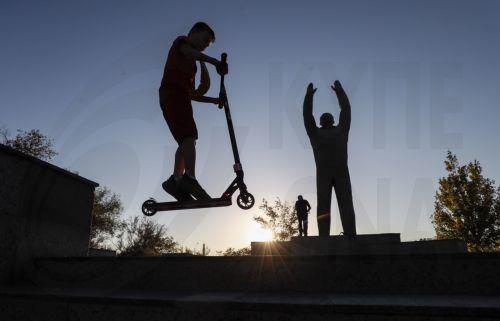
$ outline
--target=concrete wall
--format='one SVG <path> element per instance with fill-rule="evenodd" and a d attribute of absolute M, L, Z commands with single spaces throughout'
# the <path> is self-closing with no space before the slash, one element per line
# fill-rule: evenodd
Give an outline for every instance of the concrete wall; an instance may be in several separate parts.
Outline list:
<path fill-rule="evenodd" d="M 0 284 L 8 283 L 15 277 L 32 273 L 32 257 L 42 257 L 85 256 L 88 252 L 89 237 L 94 190 L 97 184 L 84 178 L 55 166 L 2 145 L 0 145 L 0 255 L 2 259 L 0 263 Z"/>
<path fill-rule="evenodd" d="M 124 290 L 172 291 L 193 292 L 250 292 L 307 293 L 368 294 L 455 295 L 500 295 L 500 253 L 461 253 L 457 254 L 401 255 L 297 256 L 196 257 L 161 257 L 135 258 L 131 257 L 101 258 L 84 257 L 80 258 L 45 258 L 36 260 L 37 274 L 33 280 L 39 288 L 73 288 L 120 292 Z"/>

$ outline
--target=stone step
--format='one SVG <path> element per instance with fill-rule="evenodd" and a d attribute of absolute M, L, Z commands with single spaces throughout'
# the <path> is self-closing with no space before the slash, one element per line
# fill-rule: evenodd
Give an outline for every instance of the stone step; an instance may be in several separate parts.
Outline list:
<path fill-rule="evenodd" d="M 355 239 L 357 243 L 368 243 L 372 244 L 387 243 L 401 243 L 400 233 L 380 233 L 378 234 L 360 234 L 356 235 Z M 346 236 L 342 235 L 336 235 L 334 236 L 321 237 L 319 236 L 310 236 L 304 237 L 296 236 L 291 238 L 291 242 L 308 243 L 314 243 L 318 242 L 323 243 L 329 243 L 336 242 L 341 243 L 345 242 L 349 240 Z"/>
<path fill-rule="evenodd" d="M 476 296 L 440 296 L 436 295 L 420 296 L 307 294 L 224 292 L 199 292 L 195 293 L 164 291 L 133 291 L 110 289 L 100 291 L 74 288 L 59 289 L 21 288 L 0 288 L 0 320 L 7 320 L 118 320 L 218 320 L 319 320 L 330 319 L 341 320 L 409 320 L 451 320 L 497 320 L 500 313 L 500 297 Z"/>
<path fill-rule="evenodd" d="M 381 235 L 358 235 L 353 241 L 345 236 L 325 237 L 300 237 L 294 238 L 290 241 L 256 242 L 251 242 L 251 251 L 252 255 L 290 255 L 294 256 L 313 255 L 401 255 L 424 254 L 438 254 L 467 253 L 466 243 L 461 240 L 434 240 L 403 242 L 399 242 L 399 234 L 383 234 Z"/>
<path fill-rule="evenodd" d="M 45 258 L 37 259 L 22 277 L 18 277 L 17 282 L 43 288 L 67 288 L 74 287 L 91 289 L 122 290 L 228 292 L 248 292 L 313 293 L 427 295 L 433 294 L 448 295 L 500 295 L 500 253 L 468 253 L 464 254 L 430 255 L 407 255 L 296 256 L 196 257 L 165 257 L 133 258 L 119 257 Z"/>

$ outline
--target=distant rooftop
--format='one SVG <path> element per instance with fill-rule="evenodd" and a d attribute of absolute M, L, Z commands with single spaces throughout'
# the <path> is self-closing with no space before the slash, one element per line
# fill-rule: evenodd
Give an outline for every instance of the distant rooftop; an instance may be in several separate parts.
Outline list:
<path fill-rule="evenodd" d="M 86 178 L 79 175 L 70 171 L 66 170 L 47 162 L 33 156 L 24 153 L 5 145 L 0 144 L 0 153 L 7 153 L 26 160 L 37 164 L 43 167 L 45 167 L 73 178 L 81 181 L 87 184 L 93 185 L 95 187 L 99 186 L 99 184 Z"/>

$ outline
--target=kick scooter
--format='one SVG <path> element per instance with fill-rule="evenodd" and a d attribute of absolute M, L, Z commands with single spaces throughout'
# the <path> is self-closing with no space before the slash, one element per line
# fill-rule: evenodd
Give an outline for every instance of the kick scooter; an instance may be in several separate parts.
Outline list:
<path fill-rule="evenodd" d="M 240 160 L 230 110 L 224 83 L 224 75 L 221 74 L 219 99 L 221 103 L 218 109 L 224 109 L 234 158 L 234 163 L 233 167 L 236 177 L 229 186 L 223 193 L 221 197 L 208 200 L 198 200 L 183 202 L 157 202 L 152 198 L 145 201 L 142 206 L 142 211 L 144 215 L 151 216 L 155 214 L 159 211 L 165 211 L 189 209 L 217 207 L 229 206 L 232 205 L 232 195 L 239 189 L 239 194 L 237 197 L 237 205 L 242 209 L 248 209 L 252 208 L 255 202 L 254 196 L 248 192 L 243 179 L 244 174 Z M 225 63 L 227 60 L 227 53 L 221 54 L 221 61 Z"/>

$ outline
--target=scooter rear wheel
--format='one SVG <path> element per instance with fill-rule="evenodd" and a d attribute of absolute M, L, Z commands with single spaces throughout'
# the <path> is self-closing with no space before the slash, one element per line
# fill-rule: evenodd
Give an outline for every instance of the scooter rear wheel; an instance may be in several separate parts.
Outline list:
<path fill-rule="evenodd" d="M 243 194 L 239 194 L 237 198 L 237 204 L 241 209 L 245 209 L 246 210 L 252 208 L 255 202 L 255 200 L 254 196 L 250 193 L 247 193 Z"/>
<path fill-rule="evenodd" d="M 144 215 L 149 216 L 153 216 L 157 211 L 154 206 L 156 205 L 156 201 L 153 199 L 147 199 L 142 205 L 142 211 Z"/>

